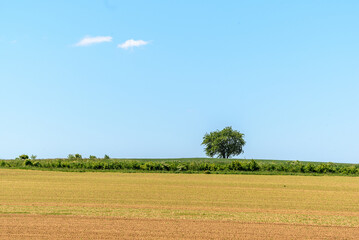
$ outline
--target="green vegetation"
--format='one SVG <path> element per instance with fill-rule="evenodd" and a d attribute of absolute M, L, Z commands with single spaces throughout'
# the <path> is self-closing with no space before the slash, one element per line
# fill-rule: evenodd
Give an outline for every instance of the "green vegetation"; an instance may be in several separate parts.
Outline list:
<path fill-rule="evenodd" d="M 359 175 L 359 164 L 353 164 L 326 163 L 314 162 L 287 161 L 271 160 L 257 160 L 235 159 L 231 161 L 227 159 L 213 159 L 199 158 L 177 159 L 101 159 L 92 157 L 84 160 L 80 154 L 71 155 L 66 159 L 46 159 L 32 160 L 28 159 L 0 160 L 0 168 L 18 168 L 51 170 L 70 171 L 111 171 L 134 172 L 170 172 L 181 173 L 204 173 L 208 174 L 212 173 L 245 174 L 298 174 L 321 175 L 325 174 L 336 175 Z"/>
<path fill-rule="evenodd" d="M 212 157 L 216 156 L 216 155 L 220 158 L 227 158 L 241 154 L 243 151 L 243 146 L 247 143 L 243 140 L 244 135 L 238 131 L 232 129 L 232 127 L 227 127 L 220 131 L 218 130 L 210 133 L 206 133 L 203 139 L 202 145 L 205 145 L 205 151 L 207 156 Z"/>
<path fill-rule="evenodd" d="M 69 154 L 68 157 L 69 160 L 82 160 L 82 155 L 78 154 L 72 155 L 74 154 Z"/>
<path fill-rule="evenodd" d="M 22 160 L 30 159 L 29 158 L 29 156 L 24 154 L 22 156 L 21 154 L 18 158 Z"/>

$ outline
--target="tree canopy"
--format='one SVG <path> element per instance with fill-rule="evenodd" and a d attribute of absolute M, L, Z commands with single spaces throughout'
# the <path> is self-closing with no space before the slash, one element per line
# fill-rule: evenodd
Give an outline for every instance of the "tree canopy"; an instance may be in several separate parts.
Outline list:
<path fill-rule="evenodd" d="M 243 151 L 243 146 L 247 143 L 243 140 L 244 135 L 238 131 L 232 129 L 232 127 L 225 127 L 222 131 L 218 130 L 213 132 L 207 133 L 204 135 L 202 145 L 205 145 L 205 149 L 206 155 L 213 158 L 216 154 L 218 158 L 229 158 L 229 157 L 241 154 Z"/>

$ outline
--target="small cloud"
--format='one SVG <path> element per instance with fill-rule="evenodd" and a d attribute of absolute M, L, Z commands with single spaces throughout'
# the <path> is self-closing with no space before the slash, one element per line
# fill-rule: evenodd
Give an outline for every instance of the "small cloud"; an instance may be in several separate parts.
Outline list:
<path fill-rule="evenodd" d="M 88 46 L 93 44 L 106 42 L 110 42 L 112 41 L 112 37 L 110 36 L 102 36 L 92 37 L 89 36 L 85 37 L 77 43 L 76 42 L 75 46 Z"/>
<path fill-rule="evenodd" d="M 118 44 L 118 48 L 126 49 L 134 47 L 138 47 L 140 46 L 147 45 L 149 42 L 142 40 L 135 40 L 131 39 L 129 40 L 128 40 L 121 44 Z"/>

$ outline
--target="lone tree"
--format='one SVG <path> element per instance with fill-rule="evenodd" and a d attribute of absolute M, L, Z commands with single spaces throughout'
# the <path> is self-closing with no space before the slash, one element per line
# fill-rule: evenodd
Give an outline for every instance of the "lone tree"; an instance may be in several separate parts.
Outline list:
<path fill-rule="evenodd" d="M 232 129 L 232 127 L 226 127 L 220 131 L 218 130 L 210 133 L 206 133 L 203 139 L 202 145 L 205 145 L 205 151 L 209 157 L 213 157 L 218 154 L 218 158 L 230 158 L 228 157 L 241 154 L 243 151 L 242 149 L 246 142 L 243 140 L 244 135 L 238 131 Z"/>

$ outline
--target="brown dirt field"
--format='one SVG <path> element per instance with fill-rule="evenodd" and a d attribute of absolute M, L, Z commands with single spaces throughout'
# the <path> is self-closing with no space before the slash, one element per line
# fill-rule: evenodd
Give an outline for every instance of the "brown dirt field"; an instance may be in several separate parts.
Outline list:
<path fill-rule="evenodd" d="M 324 226 L 304 225 L 278 224 L 266 223 L 244 223 L 232 221 L 195 220 L 131 219 L 104 217 L 57 216 L 51 215 L 3 214 L 0 217 L 0 238 L 3 239 L 357 239 L 359 232 L 359 228 L 353 227 Z"/>

